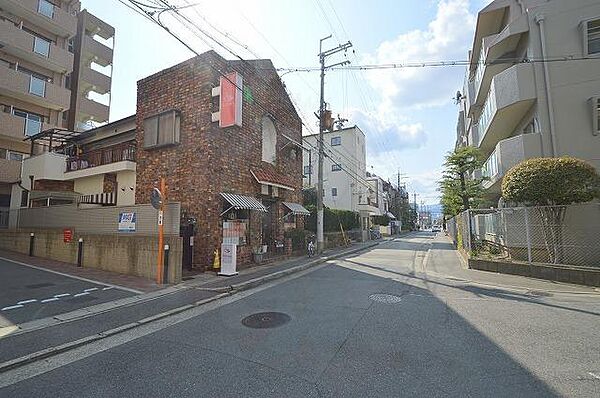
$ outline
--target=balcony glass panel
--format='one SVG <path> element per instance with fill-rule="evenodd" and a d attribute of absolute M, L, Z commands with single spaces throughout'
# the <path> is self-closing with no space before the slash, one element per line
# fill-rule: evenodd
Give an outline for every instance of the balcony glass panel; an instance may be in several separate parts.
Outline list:
<path fill-rule="evenodd" d="M 30 86 L 29 91 L 30 93 L 38 96 L 43 97 L 45 96 L 46 81 L 37 77 L 33 76 L 30 76 Z"/>
<path fill-rule="evenodd" d="M 485 163 L 482 170 L 482 174 L 484 177 L 491 178 L 498 174 L 498 169 L 497 156 L 496 151 L 494 151 Z"/>
<path fill-rule="evenodd" d="M 482 44 L 478 61 L 475 77 L 475 83 L 474 87 L 477 91 L 479 88 L 484 74 L 485 66 L 485 49 L 483 45 L 484 44 Z"/>
<path fill-rule="evenodd" d="M 48 1 L 46 0 L 39 0 L 38 9 L 38 13 L 39 13 L 49 18 L 53 18 L 54 12 L 54 5 Z"/>
<path fill-rule="evenodd" d="M 486 131 L 493 116 L 495 109 L 494 110 L 495 102 L 492 96 L 494 95 L 492 90 L 490 90 L 488 97 L 483 107 L 482 112 L 479 119 L 478 124 L 480 128 L 479 133 L 482 138 Z"/>
<path fill-rule="evenodd" d="M 33 51 L 38 54 L 48 57 L 49 56 L 50 46 L 50 42 L 44 39 L 38 37 L 34 37 L 34 42 Z"/>

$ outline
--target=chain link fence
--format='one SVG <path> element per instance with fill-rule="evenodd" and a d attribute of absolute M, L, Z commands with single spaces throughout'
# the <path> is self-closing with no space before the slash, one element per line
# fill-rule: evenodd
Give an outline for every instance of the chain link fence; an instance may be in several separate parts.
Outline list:
<path fill-rule="evenodd" d="M 457 246 L 477 256 L 516 260 L 532 263 L 546 263 L 560 265 L 571 265 L 589 267 L 600 267 L 600 203 L 588 203 L 587 204 L 563 206 L 527 207 L 496 209 L 475 209 L 464 212 L 447 221 L 447 230 Z"/>

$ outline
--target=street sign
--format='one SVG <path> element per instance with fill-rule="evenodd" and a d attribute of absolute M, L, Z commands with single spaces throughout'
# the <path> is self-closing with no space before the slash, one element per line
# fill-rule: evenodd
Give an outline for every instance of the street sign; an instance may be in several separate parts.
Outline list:
<path fill-rule="evenodd" d="M 158 217 L 158 224 L 159 226 L 163 225 L 163 211 L 161 210 L 159 210 Z"/>
<path fill-rule="evenodd" d="M 64 243 L 70 243 L 72 240 L 73 233 L 71 229 L 64 229 L 63 232 L 63 239 Z"/>
<path fill-rule="evenodd" d="M 163 199 L 161 191 L 157 188 L 153 188 L 151 192 L 151 204 L 154 208 L 158 210 L 161 206 L 163 202 Z"/>
<path fill-rule="evenodd" d="M 119 215 L 118 232 L 136 232 L 136 212 L 121 212 Z"/>

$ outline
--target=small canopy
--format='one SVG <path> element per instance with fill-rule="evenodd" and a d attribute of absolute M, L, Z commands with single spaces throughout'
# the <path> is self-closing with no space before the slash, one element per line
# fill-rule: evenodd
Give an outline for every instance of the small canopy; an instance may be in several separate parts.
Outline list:
<path fill-rule="evenodd" d="M 389 218 L 393 220 L 397 219 L 396 218 L 393 213 L 389 212 L 386 213 Z"/>
<path fill-rule="evenodd" d="M 222 215 L 232 209 L 241 210 L 254 210 L 263 212 L 267 212 L 266 207 L 257 199 L 253 197 L 227 193 L 221 193 L 220 195 L 232 206 L 227 210 L 220 214 Z"/>
<path fill-rule="evenodd" d="M 300 204 L 288 202 L 283 202 L 283 205 L 289 209 L 295 215 L 303 215 L 307 216 L 310 215 L 310 212 Z"/>

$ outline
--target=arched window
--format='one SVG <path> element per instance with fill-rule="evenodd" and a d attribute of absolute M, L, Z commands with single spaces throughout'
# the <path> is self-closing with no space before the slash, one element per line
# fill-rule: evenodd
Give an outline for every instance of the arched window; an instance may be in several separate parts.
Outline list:
<path fill-rule="evenodd" d="M 269 117 L 265 116 L 262 120 L 262 160 L 271 164 L 275 164 L 276 156 L 276 147 L 277 135 L 275 127 L 273 121 Z"/>

